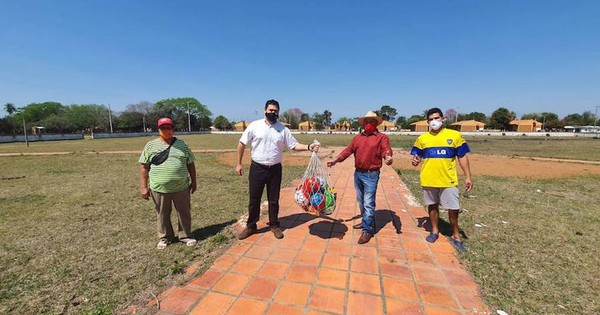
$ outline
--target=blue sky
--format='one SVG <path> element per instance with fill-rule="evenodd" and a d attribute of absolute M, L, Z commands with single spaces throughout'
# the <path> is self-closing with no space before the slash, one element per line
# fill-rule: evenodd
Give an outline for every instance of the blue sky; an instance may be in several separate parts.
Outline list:
<path fill-rule="evenodd" d="M 216 115 L 223 115 L 231 120 L 252 120 L 261 115 L 265 100 L 273 98 L 279 100 L 283 110 L 296 107 L 310 114 L 328 109 L 336 119 L 342 116 L 356 117 L 387 104 L 397 109 L 400 115 L 410 116 L 430 107 L 457 108 L 460 113 L 478 111 L 489 115 L 500 105 L 521 114 L 551 110 L 561 116 L 595 110 L 600 98 L 600 1 L 285 1 L 85 1 L 22 1 L 0 0 L 0 104 L 12 102 L 19 108 L 32 102 L 57 101 L 63 104 L 110 104 L 115 111 L 123 110 L 128 104 L 174 97 L 196 97 Z"/>

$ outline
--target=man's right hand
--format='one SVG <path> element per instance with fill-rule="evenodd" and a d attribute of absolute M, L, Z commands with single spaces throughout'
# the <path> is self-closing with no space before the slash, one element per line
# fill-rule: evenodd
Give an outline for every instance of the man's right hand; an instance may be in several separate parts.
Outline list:
<path fill-rule="evenodd" d="M 148 188 L 140 188 L 141 197 L 146 200 L 150 199 L 149 198 L 149 192 Z"/>
<path fill-rule="evenodd" d="M 237 164 L 236 167 L 236 173 L 240 176 L 244 175 L 243 174 L 243 168 L 241 164 Z"/>
<path fill-rule="evenodd" d="M 331 160 L 327 162 L 327 166 L 330 167 L 334 166 L 337 162 L 336 160 Z"/>

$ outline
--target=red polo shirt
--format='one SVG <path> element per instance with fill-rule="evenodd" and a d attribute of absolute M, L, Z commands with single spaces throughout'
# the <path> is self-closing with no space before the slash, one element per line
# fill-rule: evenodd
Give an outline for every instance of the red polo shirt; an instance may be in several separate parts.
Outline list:
<path fill-rule="evenodd" d="M 343 161 L 353 153 L 355 156 L 355 167 L 362 170 L 376 170 L 381 168 L 382 164 L 382 160 L 387 155 L 392 156 L 392 151 L 390 145 L 388 136 L 377 131 L 369 135 L 362 133 L 354 137 L 349 145 L 340 153 L 336 159 L 339 162 Z"/>

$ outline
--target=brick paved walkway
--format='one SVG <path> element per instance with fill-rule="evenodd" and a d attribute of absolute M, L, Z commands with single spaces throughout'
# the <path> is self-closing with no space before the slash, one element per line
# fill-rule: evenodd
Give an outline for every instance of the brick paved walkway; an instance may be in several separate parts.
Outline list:
<path fill-rule="evenodd" d="M 391 167 L 383 166 L 377 194 L 376 222 L 378 233 L 367 245 L 356 244 L 361 232 L 352 228 L 360 219 L 350 220 L 361 212 L 357 207 L 353 185 L 353 158 L 330 169 L 338 194 L 338 207 L 331 217 L 346 220 L 342 222 L 305 215 L 293 200 L 293 188 L 282 189 L 280 216 L 285 238 L 277 241 L 268 229 L 245 240 L 237 242 L 203 274 L 182 287 L 172 287 L 160 295 L 160 314 L 262 314 L 292 315 L 298 314 L 485 314 L 490 312 L 479 297 L 476 284 L 457 260 L 454 249 L 443 236 L 433 245 L 423 240 L 427 233 L 419 224 L 426 216 L 425 209 L 409 200 L 413 197 Z M 259 224 L 259 229 L 265 226 L 266 217 Z"/>

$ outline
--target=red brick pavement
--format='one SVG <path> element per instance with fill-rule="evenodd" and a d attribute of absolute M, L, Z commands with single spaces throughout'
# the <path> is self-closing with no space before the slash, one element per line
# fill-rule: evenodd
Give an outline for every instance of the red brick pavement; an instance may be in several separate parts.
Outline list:
<path fill-rule="evenodd" d="M 353 182 L 353 160 L 352 158 L 329 169 L 337 191 L 338 205 L 330 219 L 304 214 L 293 200 L 294 188 L 282 189 L 280 219 L 285 238 L 277 241 L 268 229 L 236 243 L 203 274 L 181 287 L 170 288 L 160 295 L 160 314 L 262 314 L 292 315 L 301 314 L 485 314 L 491 312 L 479 297 L 477 285 L 460 264 L 450 243 L 443 236 L 433 245 L 423 240 L 428 233 L 418 224 L 428 214 L 414 199 L 392 167 L 383 166 L 377 194 L 376 224 L 378 232 L 369 243 L 362 245 L 356 243 L 362 231 L 351 228 L 361 219 L 350 220 L 361 213 L 356 203 Z M 259 228 L 266 226 L 264 217 L 259 223 Z"/>

